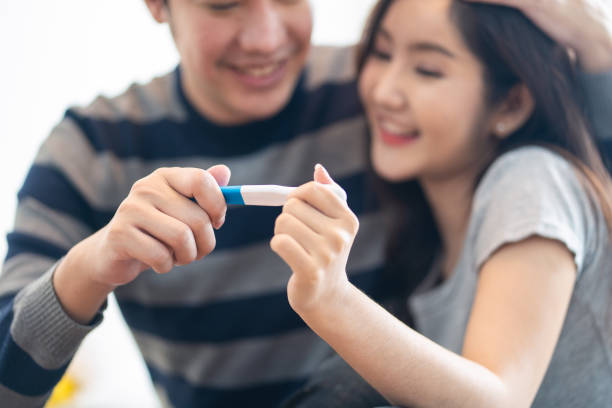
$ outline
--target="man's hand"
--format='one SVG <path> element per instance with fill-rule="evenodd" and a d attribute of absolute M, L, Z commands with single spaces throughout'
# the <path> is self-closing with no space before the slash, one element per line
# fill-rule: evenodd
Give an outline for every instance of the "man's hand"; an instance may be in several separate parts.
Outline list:
<path fill-rule="evenodd" d="M 605 72 L 612 70 L 612 2 L 607 0 L 471 0 L 466 1 L 501 5 L 514 7 L 520 10 L 553 39 L 571 49 L 575 52 L 582 67 L 586 72 L 593 73 Z"/>
<path fill-rule="evenodd" d="M 215 166 L 207 170 L 191 168 L 162 168 L 135 183 L 126 199 L 122 202 L 109 224 L 71 249 L 55 271 L 53 283 L 58 297 L 68 314 L 78 321 L 85 322 L 91 320 L 106 297 L 116 287 L 131 282 L 145 269 L 152 268 L 158 273 L 167 273 L 176 265 L 188 264 L 205 256 L 214 249 L 216 242 L 214 228 L 219 229 L 225 220 L 226 204 L 219 186 L 226 185 L 231 174 L 227 166 Z"/>

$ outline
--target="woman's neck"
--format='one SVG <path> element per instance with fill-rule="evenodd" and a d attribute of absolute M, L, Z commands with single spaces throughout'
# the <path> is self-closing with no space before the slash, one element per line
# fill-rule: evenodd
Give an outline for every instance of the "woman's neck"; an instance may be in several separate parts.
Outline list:
<path fill-rule="evenodd" d="M 442 240 L 442 272 L 445 279 L 451 275 L 461 252 L 470 214 L 474 190 L 474 176 L 457 176 L 447 180 L 421 180 L 420 182 L 430 206 Z"/>

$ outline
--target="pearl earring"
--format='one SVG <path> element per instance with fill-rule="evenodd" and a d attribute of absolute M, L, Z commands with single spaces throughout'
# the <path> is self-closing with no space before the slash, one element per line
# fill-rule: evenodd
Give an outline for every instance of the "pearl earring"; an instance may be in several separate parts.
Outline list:
<path fill-rule="evenodd" d="M 498 133 L 504 133 L 506 129 L 506 128 L 505 124 L 501 123 L 499 123 L 496 125 L 496 129 Z"/>

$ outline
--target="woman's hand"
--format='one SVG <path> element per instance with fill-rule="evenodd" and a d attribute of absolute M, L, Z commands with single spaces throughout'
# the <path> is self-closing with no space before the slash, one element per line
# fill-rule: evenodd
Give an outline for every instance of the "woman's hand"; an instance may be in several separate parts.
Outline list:
<path fill-rule="evenodd" d="M 317 309 L 321 310 L 341 300 L 350 285 L 346 273 L 346 264 L 349 253 L 358 229 L 358 219 L 345 202 L 324 185 L 335 183 L 321 165 L 315 166 L 314 181 L 303 185 L 293 192 L 276 221 L 275 234 L 270 243 L 272 249 L 289 265 L 293 272 L 287 287 L 289 302 L 293 309 L 300 314 L 308 313 Z"/>
<path fill-rule="evenodd" d="M 582 67 L 586 72 L 595 73 L 608 71 L 612 70 L 612 2 L 608 0 L 503 0 L 465 0 L 468 1 L 486 3 L 514 7 L 520 10 L 553 39 L 571 49 L 575 52 Z"/>

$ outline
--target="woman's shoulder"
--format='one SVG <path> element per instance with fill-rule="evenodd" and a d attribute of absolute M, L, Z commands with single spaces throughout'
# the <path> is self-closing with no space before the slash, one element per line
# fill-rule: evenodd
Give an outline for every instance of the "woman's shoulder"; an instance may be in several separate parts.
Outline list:
<path fill-rule="evenodd" d="M 586 195 L 585 186 L 578 176 L 577 169 L 567 159 L 557 152 L 541 146 L 524 146 L 505 153 L 498 157 L 488 168 L 478 184 L 475 197 L 475 201 L 485 200 L 493 194 L 502 196 L 519 195 L 524 198 L 528 198 L 532 193 L 536 198 L 545 194 L 564 195 L 568 194 L 581 196 Z"/>
<path fill-rule="evenodd" d="M 589 232 L 598 226 L 600 212 L 584 179 L 580 177 L 578 171 L 570 161 L 555 151 L 539 146 L 526 146 L 508 152 L 500 156 L 491 164 L 478 185 L 472 208 L 470 233 L 475 242 L 478 262 L 486 259 L 495 248 L 506 243 L 519 241 L 533 235 L 537 235 L 557 240 L 564 243 L 575 254 L 577 266 L 581 268 L 585 252 L 592 244 L 589 240 Z"/>
<path fill-rule="evenodd" d="M 482 179 L 480 184 L 506 177 L 510 174 L 517 175 L 528 175 L 551 172 L 555 173 L 562 172 L 569 172 L 574 173 L 574 167 L 567 159 L 557 152 L 542 146 L 531 145 L 517 148 L 509 151 L 501 155 L 489 166 Z"/>

